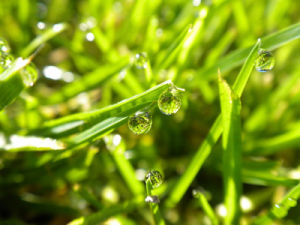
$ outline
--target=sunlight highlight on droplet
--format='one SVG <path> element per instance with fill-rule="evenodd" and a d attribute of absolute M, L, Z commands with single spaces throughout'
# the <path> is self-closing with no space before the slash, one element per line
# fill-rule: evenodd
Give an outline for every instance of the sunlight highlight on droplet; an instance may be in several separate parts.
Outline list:
<path fill-rule="evenodd" d="M 93 33 L 90 32 L 86 34 L 86 37 L 87 41 L 91 41 L 90 42 L 94 41 L 94 37 L 95 38 Z"/>

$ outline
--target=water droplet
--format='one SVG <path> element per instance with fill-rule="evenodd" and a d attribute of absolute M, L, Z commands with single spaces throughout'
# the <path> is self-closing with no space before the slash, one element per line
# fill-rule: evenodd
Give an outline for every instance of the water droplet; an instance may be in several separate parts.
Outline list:
<path fill-rule="evenodd" d="M 200 191 L 195 189 L 193 191 L 192 189 L 192 194 L 194 198 L 199 198 L 200 196 Z"/>
<path fill-rule="evenodd" d="M 163 178 L 162 174 L 158 171 L 150 170 L 152 171 L 148 171 L 145 177 L 145 181 L 149 180 L 153 188 L 159 187 L 162 183 L 163 182 Z"/>
<path fill-rule="evenodd" d="M 93 33 L 89 32 L 86 34 L 86 40 L 90 42 L 94 41 L 95 38 Z"/>
<path fill-rule="evenodd" d="M 40 21 L 37 23 L 37 28 L 41 30 L 45 30 L 46 26 L 47 27 L 45 23 Z"/>
<path fill-rule="evenodd" d="M 136 134 L 143 134 L 147 133 L 150 129 L 152 125 L 152 120 L 151 111 L 138 111 L 133 115 L 129 117 L 128 121 L 128 125 L 131 131 Z"/>
<path fill-rule="evenodd" d="M 0 61 L 1 66 L 5 69 L 9 68 L 13 62 L 14 61 L 14 57 L 10 54 L 6 53 L 2 53 Z"/>
<path fill-rule="evenodd" d="M 168 90 L 162 93 L 159 97 L 158 102 L 158 106 L 161 112 L 167 115 L 175 114 L 180 108 L 181 106 L 181 100 L 182 94 L 178 89 L 176 86 L 171 86 Z"/>
<path fill-rule="evenodd" d="M 286 216 L 287 214 L 287 210 L 285 206 L 281 204 L 275 204 L 272 210 L 272 211 L 275 215 L 277 218 L 282 218 Z"/>
<path fill-rule="evenodd" d="M 8 43 L 5 39 L 1 38 L 0 39 L 0 56 L 3 56 L 1 55 L 6 53 L 7 55 L 10 51 L 10 47 Z"/>
<path fill-rule="evenodd" d="M 26 66 L 21 70 L 21 74 L 23 79 L 23 83 L 28 87 L 33 85 L 36 81 L 38 76 L 37 70 L 34 64 L 32 62 Z"/>
<path fill-rule="evenodd" d="M 149 195 L 151 196 L 147 196 L 145 199 L 145 202 L 154 203 L 158 204 L 159 203 L 160 203 L 159 197 L 156 195 Z"/>
<path fill-rule="evenodd" d="M 274 55 L 270 52 L 263 49 L 260 49 L 257 54 L 256 59 L 254 63 L 256 70 L 260 72 L 265 72 L 269 71 L 274 67 L 275 61 Z"/>
<path fill-rule="evenodd" d="M 287 201 L 287 205 L 291 207 L 295 207 L 297 204 L 297 200 L 293 198 L 288 198 Z"/>
<path fill-rule="evenodd" d="M 145 69 L 147 67 L 147 63 L 148 59 L 147 55 L 143 53 L 138 53 L 140 54 L 136 54 L 135 57 L 135 64 L 138 69 Z"/>

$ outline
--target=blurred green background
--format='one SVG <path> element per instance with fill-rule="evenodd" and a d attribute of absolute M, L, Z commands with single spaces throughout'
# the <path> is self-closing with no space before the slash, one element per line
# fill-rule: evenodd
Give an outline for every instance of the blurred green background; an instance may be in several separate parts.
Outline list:
<path fill-rule="evenodd" d="M 86 216 L 130 200 L 135 196 L 126 180 L 126 174 L 135 175 L 144 189 L 144 176 L 149 169 L 162 171 L 165 181 L 158 191 L 161 202 L 161 212 L 167 224 L 186 225 L 211 224 L 191 192 L 196 189 L 203 192 L 218 216 L 222 218 L 223 201 L 222 174 L 222 148 L 220 140 L 216 145 L 179 203 L 173 208 L 163 206 L 176 182 L 187 167 L 220 112 L 220 106 L 217 73 L 218 66 L 230 86 L 234 82 L 251 48 L 258 39 L 282 30 L 299 22 L 300 2 L 292 0 L 193 0 L 127 0 L 121 1 L 105 0 L 15 0 L 7 1 L 1 0 L 0 5 L 0 37 L 7 40 L 15 57 L 28 57 L 42 42 L 48 40 L 33 61 L 37 68 L 39 76 L 34 86 L 23 91 L 17 99 L 0 113 L 0 224 L 65 224 L 81 216 Z M 283 198 L 288 189 L 297 185 L 300 177 L 299 156 L 300 122 L 299 118 L 300 82 L 299 64 L 300 56 L 300 41 L 290 38 L 286 45 L 282 39 L 279 45 L 270 45 L 276 61 L 274 69 L 264 74 L 253 70 L 242 97 L 243 183 L 242 224 L 249 224 L 254 217 L 263 213 Z M 71 149 L 38 151 L 22 146 L 22 142 L 37 142 L 36 138 L 21 140 L 20 136 L 41 136 L 45 138 L 55 138 L 67 143 L 66 134 L 60 132 L 43 133 L 40 129 L 48 121 L 73 114 L 102 108 L 141 93 L 169 79 L 177 86 L 186 90 L 183 96 L 181 109 L 175 115 L 167 116 L 154 109 L 152 129 L 145 135 L 135 135 L 125 125 L 115 130 L 109 130 L 107 135 Z M 130 212 L 123 211 L 94 224 L 140 224 L 152 224 L 150 209 L 141 199 Z M 274 220 L 273 224 L 300 225 L 299 205 L 290 210 L 286 218 Z M 134 63 L 134 55 L 141 52 L 148 54 L 148 69 L 137 69 Z M 116 139 L 126 159 L 118 162 L 109 143 Z M 222 61 L 222 59 L 237 50 L 237 57 L 231 61 Z M 185 36 L 191 23 L 193 27 L 190 36 Z M 244 54 L 238 51 L 250 47 Z M 130 172 L 124 163 L 129 161 Z M 30 44 L 34 39 L 38 40 L 36 45 Z"/>

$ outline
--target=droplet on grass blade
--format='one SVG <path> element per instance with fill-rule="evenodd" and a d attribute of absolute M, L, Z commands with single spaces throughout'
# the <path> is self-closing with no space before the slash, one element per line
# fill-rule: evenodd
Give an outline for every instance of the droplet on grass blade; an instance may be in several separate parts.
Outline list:
<path fill-rule="evenodd" d="M 0 56 L 2 56 L 2 54 L 7 53 L 11 52 L 10 51 L 10 47 L 8 43 L 4 38 L 0 38 Z"/>
<path fill-rule="evenodd" d="M 151 196 L 147 196 L 145 199 L 145 202 L 154 203 L 158 204 L 159 203 L 160 203 L 159 197 L 156 195 L 149 195 Z"/>
<path fill-rule="evenodd" d="M 158 106 L 161 112 L 167 115 L 175 114 L 179 110 L 181 106 L 181 102 L 182 94 L 178 89 L 176 86 L 171 86 L 168 90 L 162 93 L 159 97 L 158 102 Z"/>
<path fill-rule="evenodd" d="M 145 182 L 147 182 L 149 180 L 153 188 L 159 187 L 162 183 L 163 181 L 163 177 L 161 173 L 158 171 L 152 170 L 147 172 L 145 178 Z"/>
<path fill-rule="evenodd" d="M 287 214 L 287 210 L 285 206 L 281 204 L 275 204 L 272 210 L 272 211 L 275 215 L 277 218 L 282 218 L 286 216 Z"/>
<path fill-rule="evenodd" d="M 291 207 L 295 207 L 297 204 L 297 200 L 293 198 L 288 198 L 287 201 L 287 205 Z"/>
<path fill-rule="evenodd" d="M 150 129 L 152 125 L 152 118 L 151 111 L 139 111 L 135 113 L 136 114 L 130 116 L 128 120 L 128 124 L 129 128 L 133 133 L 138 134 L 143 134 L 147 133 Z"/>
<path fill-rule="evenodd" d="M 1 56 L 0 63 L 3 68 L 6 69 L 10 67 L 14 60 L 14 58 L 11 54 L 7 53 L 2 53 Z"/>
<path fill-rule="evenodd" d="M 21 70 L 20 72 L 23 79 L 23 82 L 27 87 L 32 86 L 36 82 L 38 75 L 35 65 L 31 62 L 22 69 Z"/>
<path fill-rule="evenodd" d="M 147 63 L 148 59 L 147 55 L 143 53 L 139 53 L 135 55 L 135 64 L 138 69 L 145 69 L 147 67 Z"/>
<path fill-rule="evenodd" d="M 263 49 L 259 49 L 258 53 L 256 57 L 256 59 L 254 63 L 256 70 L 260 72 L 265 72 L 269 71 L 273 68 L 275 64 L 275 60 L 274 55 L 270 52 Z"/>

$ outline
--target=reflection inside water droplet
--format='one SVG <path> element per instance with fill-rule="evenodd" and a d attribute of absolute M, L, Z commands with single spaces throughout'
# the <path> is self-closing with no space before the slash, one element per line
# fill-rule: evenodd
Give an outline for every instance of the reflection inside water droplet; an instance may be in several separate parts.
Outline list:
<path fill-rule="evenodd" d="M 286 216 L 287 214 L 287 210 L 285 206 L 281 204 L 275 204 L 272 210 L 272 211 L 275 215 L 277 218 L 282 218 Z"/>
<path fill-rule="evenodd" d="M 145 182 L 147 182 L 149 180 L 153 188 L 159 187 L 162 183 L 163 181 L 163 177 L 161 173 L 159 171 L 151 170 L 152 171 L 148 171 L 145 177 Z"/>
<path fill-rule="evenodd" d="M 265 72 L 269 71 L 274 67 L 275 61 L 274 55 L 270 52 L 263 49 L 260 49 L 257 54 L 256 59 L 254 63 L 256 70 L 260 72 Z"/>
<path fill-rule="evenodd" d="M 147 133 L 150 129 L 152 125 L 152 118 L 151 111 L 138 111 L 133 115 L 129 117 L 128 121 L 128 125 L 131 131 L 136 134 L 143 134 Z"/>
<path fill-rule="evenodd" d="M 179 110 L 181 106 L 181 102 L 182 94 L 178 89 L 176 86 L 171 86 L 169 89 L 161 94 L 158 100 L 158 106 L 161 112 L 167 115 L 175 114 Z"/>
<path fill-rule="evenodd" d="M 148 59 L 147 55 L 143 53 L 138 53 L 140 54 L 136 54 L 135 57 L 135 64 L 138 69 L 143 69 L 147 67 L 147 63 Z"/>
<path fill-rule="evenodd" d="M 26 66 L 21 70 L 21 74 L 23 79 L 23 83 L 28 87 L 33 85 L 36 81 L 38 76 L 37 70 L 34 64 L 32 62 Z"/>
<path fill-rule="evenodd" d="M 2 53 L 0 61 L 1 66 L 5 69 L 9 68 L 13 62 L 14 61 L 14 57 L 11 54 L 7 53 Z"/>

